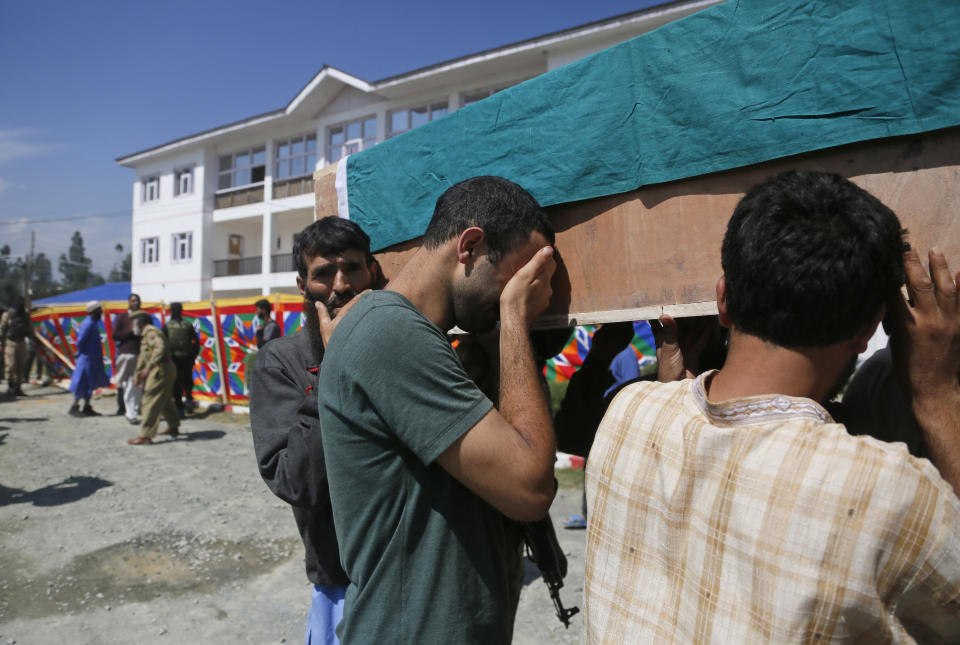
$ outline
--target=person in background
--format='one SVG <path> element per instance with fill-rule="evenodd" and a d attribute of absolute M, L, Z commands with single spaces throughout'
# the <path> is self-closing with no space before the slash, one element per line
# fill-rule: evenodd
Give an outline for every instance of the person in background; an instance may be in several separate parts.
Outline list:
<path fill-rule="evenodd" d="M 143 408 L 143 422 L 139 436 L 128 440 L 130 445 L 139 445 L 150 444 L 157 434 L 168 435 L 174 439 L 180 434 L 179 429 L 180 420 L 172 398 L 173 385 L 176 378 L 176 372 L 165 337 L 162 331 L 153 325 L 151 315 L 143 310 L 135 312 L 132 316 L 133 331 L 141 340 L 136 369 L 136 386 L 143 388 L 142 404 Z M 157 430 L 161 413 L 167 422 L 167 428 L 158 432 Z"/>
<path fill-rule="evenodd" d="M 271 306 L 268 300 L 262 299 L 255 302 L 256 314 L 260 324 L 256 332 L 256 344 L 258 350 L 264 346 L 267 342 L 281 337 L 281 331 L 279 325 L 271 316 Z"/>
<path fill-rule="evenodd" d="M 21 386 L 26 356 L 26 338 L 33 335 L 33 331 L 29 315 L 25 308 L 25 300 L 21 297 L 17 297 L 14 301 L 12 307 L 3 313 L 0 317 L 0 343 L 4 357 L 4 364 L 8 388 L 7 392 L 8 396 L 25 396 Z"/>
<path fill-rule="evenodd" d="M 76 417 L 91 416 L 101 416 L 91 408 L 90 400 L 95 389 L 109 385 L 109 380 L 104 369 L 103 353 L 100 332 L 100 323 L 102 316 L 102 308 L 99 301 L 89 301 L 85 307 L 88 315 L 81 325 L 76 346 L 76 361 L 69 389 L 74 395 L 74 401 L 67 413 Z M 79 407 L 82 400 L 83 408 Z"/>
<path fill-rule="evenodd" d="M 138 294 L 131 293 L 128 299 L 128 311 L 116 315 L 113 322 L 112 333 L 116 351 L 115 370 L 113 381 L 117 387 L 118 415 L 125 415 L 129 423 L 133 425 L 138 424 L 141 407 L 142 390 L 135 384 L 136 366 L 141 340 L 134 332 L 131 317 L 141 309 L 141 300 Z"/>
<path fill-rule="evenodd" d="M 271 491 L 290 505 L 305 549 L 306 576 L 313 586 L 312 599 L 307 618 L 305 643 L 338 643 L 335 630 L 341 618 L 348 579 L 342 568 L 331 507 L 323 449 L 323 435 L 317 412 L 317 382 L 324 355 L 324 342 L 316 303 L 323 305 L 332 317 L 362 290 L 384 286 L 379 265 L 371 254 L 369 238 L 355 222 L 337 217 L 327 217 L 313 222 L 296 237 L 293 254 L 298 273 L 297 286 L 303 299 L 304 327 L 298 332 L 286 335 L 267 345 L 257 353 L 251 376 L 251 428 L 260 474 Z"/>
<path fill-rule="evenodd" d="M 193 324 L 182 317 L 183 309 L 182 303 L 177 302 L 170 304 L 170 318 L 163 326 L 163 332 L 167 339 L 171 355 L 176 371 L 176 378 L 174 382 L 173 393 L 174 402 L 181 418 L 185 417 L 187 410 L 192 410 L 194 406 L 193 393 L 193 368 L 200 351 L 199 337 Z"/>

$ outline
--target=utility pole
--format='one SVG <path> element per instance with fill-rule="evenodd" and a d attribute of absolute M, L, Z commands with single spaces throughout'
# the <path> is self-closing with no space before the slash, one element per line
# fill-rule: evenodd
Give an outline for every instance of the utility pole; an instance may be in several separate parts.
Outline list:
<path fill-rule="evenodd" d="M 24 292 L 25 306 L 27 311 L 30 311 L 32 296 L 32 274 L 34 263 L 35 239 L 35 232 L 31 230 L 31 240 L 30 253 L 27 259 L 26 268 L 24 275 Z"/>

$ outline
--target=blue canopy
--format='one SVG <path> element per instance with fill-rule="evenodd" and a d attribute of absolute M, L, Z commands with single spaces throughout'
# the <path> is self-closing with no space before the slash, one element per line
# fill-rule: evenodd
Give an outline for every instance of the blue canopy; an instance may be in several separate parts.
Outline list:
<path fill-rule="evenodd" d="M 59 305 L 84 304 L 92 300 L 107 301 L 126 301 L 130 294 L 130 282 L 112 282 L 96 286 L 33 301 L 32 305 Z"/>

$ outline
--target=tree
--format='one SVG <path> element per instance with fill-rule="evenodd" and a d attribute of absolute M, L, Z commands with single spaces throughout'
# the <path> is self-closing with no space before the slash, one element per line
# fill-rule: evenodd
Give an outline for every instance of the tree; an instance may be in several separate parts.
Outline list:
<path fill-rule="evenodd" d="M 124 257 L 123 252 L 123 244 L 117 243 L 115 247 L 117 254 L 117 258 L 114 263 L 113 267 L 108 277 L 108 282 L 128 282 L 131 278 L 131 271 L 132 255 L 128 252 Z"/>
<path fill-rule="evenodd" d="M 14 259 L 11 255 L 11 250 L 9 246 L 5 244 L 0 249 L 0 304 L 5 305 L 9 305 L 16 298 L 23 295 L 24 283 L 24 265 L 22 259 Z"/>
<path fill-rule="evenodd" d="M 71 239 L 71 244 L 67 254 L 61 254 L 58 265 L 58 269 L 62 276 L 61 283 L 65 291 L 73 291 L 105 283 L 103 277 L 91 270 L 92 259 L 86 258 L 82 235 L 76 230 Z"/>
<path fill-rule="evenodd" d="M 46 297 L 57 293 L 58 286 L 53 278 L 52 267 L 52 263 L 45 253 L 41 252 L 34 259 L 33 266 L 32 289 L 32 299 L 37 299 Z"/>

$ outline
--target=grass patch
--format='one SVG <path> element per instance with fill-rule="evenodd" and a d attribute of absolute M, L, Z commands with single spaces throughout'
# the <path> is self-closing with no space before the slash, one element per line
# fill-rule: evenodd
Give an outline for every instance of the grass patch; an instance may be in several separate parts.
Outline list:
<path fill-rule="evenodd" d="M 555 415 L 559 409 L 567 390 L 569 383 L 568 379 L 562 382 L 548 381 L 548 386 L 550 394 L 551 406 L 551 411 L 552 415 Z"/>
<path fill-rule="evenodd" d="M 584 469 L 555 469 L 555 476 L 560 488 L 580 490 L 583 486 L 584 476 Z"/>

